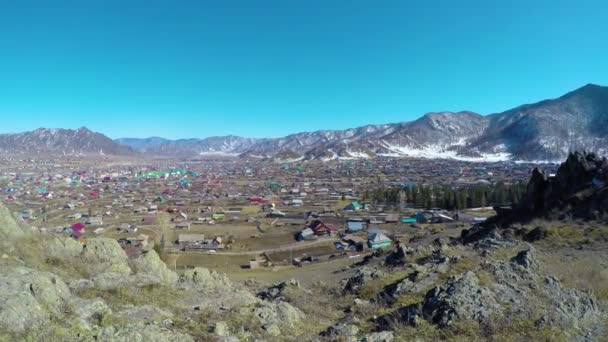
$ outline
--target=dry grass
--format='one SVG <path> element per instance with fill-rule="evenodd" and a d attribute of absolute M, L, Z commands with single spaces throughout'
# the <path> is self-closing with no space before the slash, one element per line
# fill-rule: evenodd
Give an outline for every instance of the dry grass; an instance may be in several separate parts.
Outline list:
<path fill-rule="evenodd" d="M 549 273 L 555 275 L 565 286 L 587 291 L 591 291 L 599 300 L 608 301 L 608 268 L 602 264 L 603 261 L 601 255 L 585 254 L 575 255 L 573 260 L 565 260 L 562 258 L 551 256 L 545 256 L 544 259 L 546 259 L 544 263 Z"/>

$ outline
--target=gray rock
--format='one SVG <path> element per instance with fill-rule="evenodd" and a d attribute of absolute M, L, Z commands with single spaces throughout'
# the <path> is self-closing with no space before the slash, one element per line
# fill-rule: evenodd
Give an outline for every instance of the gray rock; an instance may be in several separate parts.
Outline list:
<path fill-rule="evenodd" d="M 305 315 L 302 311 L 285 302 L 269 302 L 263 301 L 259 303 L 259 307 L 254 309 L 254 314 L 259 320 L 263 326 L 270 326 L 275 325 L 282 330 L 295 330 L 302 325 Z"/>
<path fill-rule="evenodd" d="M 84 299 L 76 298 L 73 302 L 75 316 L 83 319 L 89 321 L 101 320 L 103 317 L 112 313 L 112 311 L 107 305 L 104 300 L 100 298 Z"/>
<path fill-rule="evenodd" d="M 585 323 L 601 320 L 602 314 L 598 303 L 593 295 L 576 289 L 564 288 L 558 279 L 553 277 L 546 277 L 544 284 L 544 291 L 550 303 L 544 315 L 544 319 L 550 324 L 557 325 L 564 327 L 573 327 L 578 330 Z"/>
<path fill-rule="evenodd" d="M 322 335 L 331 339 L 342 339 L 347 338 L 354 337 L 358 335 L 360 328 L 353 324 L 339 323 L 333 326 L 332 326 L 325 331 Z"/>
<path fill-rule="evenodd" d="M 229 289 L 233 287 L 232 283 L 225 274 L 209 270 L 205 268 L 198 267 L 194 269 L 185 271 L 179 278 L 178 282 L 180 286 L 188 288 L 196 287 L 209 290 L 222 289 Z"/>
<path fill-rule="evenodd" d="M 536 265 L 537 263 L 531 249 L 519 252 L 516 256 L 511 259 L 512 262 L 525 268 L 528 269 Z"/>
<path fill-rule="evenodd" d="M 359 290 L 363 285 L 372 280 L 377 279 L 383 278 L 386 274 L 382 271 L 377 269 L 373 269 L 369 267 L 364 267 L 357 270 L 355 274 L 350 278 L 348 280 L 344 288 L 344 292 L 355 292 Z"/>
<path fill-rule="evenodd" d="M 161 285 L 171 286 L 177 283 L 178 277 L 176 273 L 168 268 L 166 264 L 163 262 L 155 251 L 151 250 L 135 259 L 130 262 L 133 271 L 137 274 L 144 274 L 153 278 L 152 281 L 157 284 L 163 284 Z"/>
<path fill-rule="evenodd" d="M 92 238 L 94 239 L 89 239 L 83 249 L 81 257 L 88 267 L 91 275 L 100 275 L 104 273 L 108 273 L 113 274 L 117 277 L 128 275 L 132 272 L 128 264 L 128 259 L 126 254 L 116 240 L 108 238 Z"/>
<path fill-rule="evenodd" d="M 380 332 L 368 334 L 364 336 L 364 337 L 360 339 L 360 342 L 393 342 L 394 340 L 394 335 L 392 331 L 382 331 L 384 332 Z"/>
<path fill-rule="evenodd" d="M 193 341 L 191 336 L 179 333 L 157 325 L 145 325 L 142 323 L 137 323 L 133 324 L 129 324 L 118 327 L 107 327 L 100 329 L 97 339 L 99 341 L 126 342 L 130 342 L 134 341 L 139 342 L 186 342 Z"/>
<path fill-rule="evenodd" d="M 405 278 L 387 286 L 378 294 L 378 300 L 387 303 L 394 303 L 401 295 L 418 293 L 427 289 L 435 283 L 440 276 L 436 273 L 432 273 L 428 274 L 414 271 Z"/>
<path fill-rule="evenodd" d="M 11 240 L 31 235 L 31 231 L 22 228 L 17 222 L 10 211 L 3 205 L 5 204 L 0 204 L 0 238 L 3 240 Z"/>
<path fill-rule="evenodd" d="M 470 271 L 460 276 L 450 279 L 444 287 L 437 287 L 428 292 L 422 307 L 424 317 L 428 320 L 441 326 L 449 326 L 454 320 L 461 319 L 483 321 L 487 320 L 494 314 L 501 312 L 501 307 L 497 302 L 493 293 L 488 288 L 480 286 L 477 276 Z"/>
<path fill-rule="evenodd" d="M 28 329 L 39 327 L 47 323 L 51 316 L 63 316 L 70 300 L 70 291 L 66 284 L 56 275 L 48 272 L 42 272 L 25 267 L 0 267 L 0 328 L 13 332 L 22 332 Z"/>
<path fill-rule="evenodd" d="M 222 337 L 229 336 L 230 334 L 229 328 L 227 324 L 224 322 L 217 322 L 213 325 L 212 330 L 212 332 L 216 335 Z"/>

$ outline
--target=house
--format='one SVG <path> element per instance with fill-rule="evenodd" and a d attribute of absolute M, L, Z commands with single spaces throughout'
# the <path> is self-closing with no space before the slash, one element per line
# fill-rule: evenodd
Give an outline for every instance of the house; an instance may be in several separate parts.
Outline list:
<path fill-rule="evenodd" d="M 76 213 L 72 214 L 66 217 L 69 219 L 76 220 L 77 220 L 81 218 L 82 218 L 82 214 L 80 213 Z"/>
<path fill-rule="evenodd" d="M 336 235 L 338 231 L 338 229 L 332 226 L 329 226 L 319 220 L 315 220 L 310 226 L 310 227 L 316 235 Z"/>
<path fill-rule="evenodd" d="M 364 239 L 361 237 L 349 234 L 347 234 L 341 239 L 344 241 L 348 244 L 348 248 L 352 250 L 358 251 L 362 251 L 366 248 L 366 244 Z"/>
<path fill-rule="evenodd" d="M 259 197 L 253 197 L 249 198 L 249 203 L 252 204 L 265 204 L 266 201 L 263 198 Z"/>
<path fill-rule="evenodd" d="M 417 221 L 417 219 L 412 217 L 403 217 L 405 218 L 401 218 L 401 223 L 406 224 L 416 223 Z"/>
<path fill-rule="evenodd" d="M 347 232 L 352 233 L 360 232 L 364 230 L 365 226 L 365 222 L 361 220 L 350 220 L 348 221 L 347 222 Z"/>
<path fill-rule="evenodd" d="M 297 239 L 298 241 L 307 240 L 314 240 L 316 237 L 314 232 L 311 228 L 307 228 L 303 230 L 298 234 Z"/>
<path fill-rule="evenodd" d="M 205 243 L 204 234 L 179 234 L 178 236 L 178 240 L 179 248 L 184 250 L 189 249 L 200 249 L 199 245 L 201 245 Z"/>
<path fill-rule="evenodd" d="M 418 223 L 425 223 L 429 222 L 432 217 L 433 216 L 424 213 L 422 212 L 420 212 L 416 214 L 411 217 L 417 220 L 415 221 Z M 428 216 L 432 216 L 430 217 Z"/>
<path fill-rule="evenodd" d="M 362 208 L 361 204 L 359 202 L 355 201 L 353 202 L 352 202 L 343 209 L 345 211 L 360 211 Z"/>
<path fill-rule="evenodd" d="M 286 214 L 281 211 L 277 209 L 273 209 L 270 213 L 267 214 L 267 217 L 272 218 L 281 218 L 286 216 Z"/>
<path fill-rule="evenodd" d="M 81 233 L 83 233 L 85 229 L 85 225 L 82 223 L 79 222 L 77 223 L 72 224 L 70 228 L 73 230 L 71 231 L 77 231 Z"/>
<path fill-rule="evenodd" d="M 103 225 L 103 220 L 101 216 L 96 216 L 92 217 L 89 217 L 86 223 L 86 224 L 91 225 Z"/>
<path fill-rule="evenodd" d="M 395 223 L 399 222 L 399 216 L 396 214 L 388 214 L 385 219 L 385 223 Z"/>
<path fill-rule="evenodd" d="M 392 245 L 392 240 L 386 236 L 383 232 L 379 231 L 375 231 L 369 235 L 368 238 L 368 244 L 369 248 L 374 249 L 382 248 L 384 247 L 388 247 Z"/>
<path fill-rule="evenodd" d="M 448 216 L 440 213 L 435 213 L 432 218 L 431 221 L 433 223 L 440 223 L 451 222 L 455 221 L 454 218 Z"/>
<path fill-rule="evenodd" d="M 216 213 L 212 214 L 212 219 L 216 221 L 224 221 L 225 219 L 225 214 L 223 213 Z"/>
<path fill-rule="evenodd" d="M 178 223 L 183 222 L 188 220 L 188 217 L 186 213 L 180 212 L 178 215 L 173 218 L 173 221 Z"/>
<path fill-rule="evenodd" d="M 182 230 L 190 230 L 190 223 L 186 222 L 179 222 L 175 227 L 175 229 Z"/>
<path fill-rule="evenodd" d="M 484 222 L 487 218 L 485 217 L 478 217 L 473 215 L 462 213 L 456 213 L 454 217 L 455 220 L 463 222 L 474 223 Z"/>

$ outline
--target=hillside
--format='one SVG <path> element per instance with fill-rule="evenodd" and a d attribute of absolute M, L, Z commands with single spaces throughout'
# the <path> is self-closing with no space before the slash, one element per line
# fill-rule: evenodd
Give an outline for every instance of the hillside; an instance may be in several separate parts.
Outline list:
<path fill-rule="evenodd" d="M 375 250 L 330 274 L 331 282 L 319 282 L 303 285 L 292 279 L 268 284 L 261 279 L 235 282 L 225 274 L 198 267 L 174 271 L 161 260 L 153 241 L 143 249 L 143 254 L 128 255 L 114 238 L 92 236 L 78 241 L 69 236 L 32 227 L 0 205 L 0 340 L 99 341 L 330 341 L 385 342 L 417 340 L 497 341 L 530 340 L 600 341 L 607 339 L 608 277 L 608 222 L 604 216 L 606 187 L 606 161 L 591 154 L 574 153 L 564 162 L 554 178 L 546 178 L 539 169 L 533 175 L 522 203 L 514 208 L 517 218 L 524 214 L 526 219 L 507 222 L 499 229 L 494 220 L 504 217 L 504 212 L 484 225 L 469 227 L 438 225 L 402 225 L 403 239 L 392 246 Z M 315 272 L 325 271 L 312 265 L 303 265 Z M 581 212 L 594 213 L 593 217 L 574 215 Z M 550 215 L 555 209 L 559 209 L 557 219 Z M 303 268 L 290 266 L 295 273 Z"/>

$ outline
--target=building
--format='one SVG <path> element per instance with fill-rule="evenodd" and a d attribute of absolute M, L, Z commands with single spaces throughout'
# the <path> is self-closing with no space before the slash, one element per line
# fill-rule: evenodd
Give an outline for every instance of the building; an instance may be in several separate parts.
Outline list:
<path fill-rule="evenodd" d="M 347 232 L 350 233 L 354 233 L 363 231 L 365 227 L 365 222 L 361 220 L 349 220 L 347 223 Z"/>
<path fill-rule="evenodd" d="M 205 243 L 204 234 L 179 234 L 178 239 L 179 248 L 184 250 L 189 249 L 197 249 L 201 248 L 199 246 Z"/>
<path fill-rule="evenodd" d="M 175 227 L 176 229 L 181 230 L 190 230 L 190 223 L 186 222 L 179 222 Z"/>
<path fill-rule="evenodd" d="M 386 247 L 390 247 L 392 244 L 392 240 L 385 235 L 384 233 L 380 232 L 375 232 L 368 236 L 368 244 L 369 248 L 374 249 L 376 249 Z"/>
<path fill-rule="evenodd" d="M 342 210 L 347 211 L 358 211 L 362 209 L 362 207 L 360 203 L 356 201 L 353 201 Z"/>

